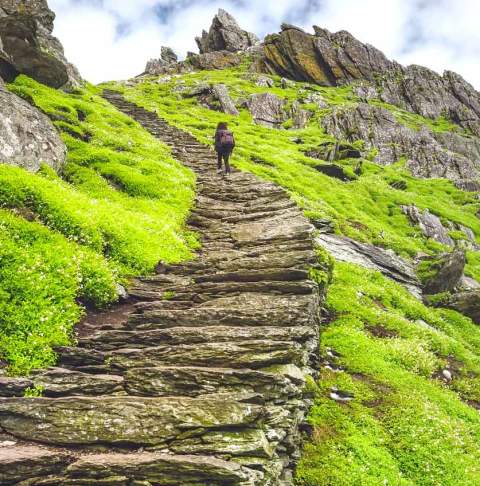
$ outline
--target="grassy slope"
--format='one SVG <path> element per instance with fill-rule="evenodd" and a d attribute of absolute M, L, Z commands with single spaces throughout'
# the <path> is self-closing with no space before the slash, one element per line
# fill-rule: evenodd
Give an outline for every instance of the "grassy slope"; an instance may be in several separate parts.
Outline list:
<path fill-rule="evenodd" d="M 454 312 L 427 308 L 398 285 L 378 274 L 352 265 L 337 263 L 327 302 L 333 320 L 323 329 L 321 346 L 324 355 L 329 347 L 340 353 L 337 363 L 345 368 L 344 372 L 334 373 L 324 369 L 317 384 L 312 386 L 316 399 L 310 418 L 314 434 L 306 447 L 296 476 L 300 485 L 461 485 L 480 484 L 480 416 L 467 402 L 480 400 L 480 330 L 468 319 Z M 177 85 L 191 85 L 199 81 L 224 82 L 235 98 L 266 90 L 247 80 L 243 70 L 232 70 L 189 74 L 162 84 L 146 82 L 136 86 L 114 85 L 130 99 L 150 109 L 156 110 L 169 121 L 192 132 L 202 141 L 210 143 L 214 127 L 219 120 L 227 119 L 236 134 L 238 146 L 233 162 L 237 166 L 285 186 L 311 217 L 326 217 L 333 220 L 339 233 L 393 249 L 407 258 L 420 251 L 434 253 L 444 250 L 439 244 L 425 239 L 400 211 L 399 206 L 406 203 L 429 209 L 443 219 L 463 223 L 480 236 L 480 223 L 475 214 L 479 207 L 474 194 L 464 193 L 445 180 L 417 180 L 404 171 L 401 164 L 385 168 L 366 163 L 365 173 L 355 182 L 343 183 L 319 173 L 311 167 L 316 163 L 302 154 L 301 149 L 309 148 L 328 138 L 319 127 L 318 120 L 326 111 L 316 110 L 314 119 L 304 131 L 275 131 L 253 125 L 249 114 L 244 109 L 237 119 L 200 107 L 194 99 L 184 98 L 172 90 Z M 446 120 L 430 121 L 390 107 L 400 121 L 417 128 L 425 124 L 436 130 L 452 129 Z M 348 88 L 311 88 L 321 93 L 331 105 L 345 105 L 356 101 Z M 347 404 L 339 404 L 328 397 L 332 386 L 355 393 L 355 399 Z M 301 95 L 302 84 L 282 91 L 277 80 L 272 92 L 292 101 Z M 479 253 L 469 252 L 468 274 L 480 278 Z M 436 376 L 448 363 L 455 377 L 448 386 Z M 393 179 L 407 182 L 407 191 L 393 190 L 389 184 Z M 291 141 L 299 135 L 305 142 L 303 146 Z M 345 161 L 351 167 L 355 161 Z"/>
<path fill-rule="evenodd" d="M 71 95 L 56 91 L 21 76 L 9 89 L 35 104 L 52 118 L 68 148 L 68 160 L 61 178 L 46 166 L 35 176 L 15 167 L 0 165 L 0 262 L 0 319 L 1 325 L 0 354 L 9 364 L 10 373 L 21 373 L 53 363 L 56 359 L 51 346 L 69 344 L 73 326 L 83 314 L 81 303 L 102 307 L 117 300 L 116 285 L 131 276 L 152 271 L 158 261 L 176 262 L 189 258 L 196 238 L 183 230 L 183 224 L 193 200 L 194 175 L 170 156 L 169 150 L 129 118 L 121 114 L 101 98 L 92 86 Z"/>

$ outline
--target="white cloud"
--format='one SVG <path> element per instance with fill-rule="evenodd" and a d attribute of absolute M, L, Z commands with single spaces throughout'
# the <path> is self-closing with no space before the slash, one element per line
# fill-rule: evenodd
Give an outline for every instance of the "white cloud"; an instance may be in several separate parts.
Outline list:
<path fill-rule="evenodd" d="M 480 84 L 480 67 L 478 63 L 480 52 L 480 31 L 478 24 L 480 5 L 477 0 L 357 0 L 264 0 L 146 0 L 49 0 L 50 6 L 57 14 L 55 33 L 64 45 L 67 57 L 78 66 L 83 76 L 93 82 L 129 78 L 142 72 L 147 60 L 159 56 L 160 45 L 169 45 L 183 57 L 188 50 L 197 51 L 194 37 L 209 27 L 213 16 L 220 6 L 231 12 L 243 27 L 261 36 L 278 30 L 282 21 L 289 21 L 307 29 L 316 24 L 332 31 L 348 30 L 360 40 L 371 44 L 383 51 L 387 56 L 404 64 L 412 63 L 425 65 L 441 73 L 446 69 L 457 71 L 478 88 Z"/>

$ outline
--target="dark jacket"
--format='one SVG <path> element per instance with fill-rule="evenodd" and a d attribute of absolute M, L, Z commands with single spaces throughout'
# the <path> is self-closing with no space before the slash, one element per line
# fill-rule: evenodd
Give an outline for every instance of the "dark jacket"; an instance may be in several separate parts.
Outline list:
<path fill-rule="evenodd" d="M 226 131 L 228 132 L 230 130 L 217 130 L 215 134 L 215 150 L 218 152 L 223 152 L 227 151 L 231 152 L 235 146 L 235 139 L 234 139 L 232 148 L 226 148 L 221 146 L 221 137 L 222 133 Z"/>

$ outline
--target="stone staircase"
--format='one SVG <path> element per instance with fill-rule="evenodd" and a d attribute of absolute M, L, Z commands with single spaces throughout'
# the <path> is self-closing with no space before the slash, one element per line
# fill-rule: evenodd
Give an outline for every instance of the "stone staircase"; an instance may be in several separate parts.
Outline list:
<path fill-rule="evenodd" d="M 307 375 L 314 373 L 318 358 L 318 339 L 321 292 L 309 277 L 310 269 L 318 266 L 312 243 L 310 224 L 283 190 L 250 174 L 234 171 L 229 180 L 215 173 L 215 154 L 187 133 L 167 124 L 155 114 L 124 100 L 120 94 L 106 90 L 105 98 L 171 147 L 174 155 L 197 174 L 197 201 L 188 224 L 201 235 L 202 247 L 196 259 L 183 265 L 163 266 L 155 276 L 140 278 L 130 293 L 136 303 L 126 322 L 116 326 L 102 325 L 81 334 L 76 347 L 59 349 L 59 367 L 40 372 L 27 379 L 0 378 L 0 485 L 109 485 L 132 486 L 165 485 L 289 485 L 300 449 L 302 428 L 311 402 L 305 387 Z M 25 388 L 42 385 L 43 397 L 23 398 Z"/>

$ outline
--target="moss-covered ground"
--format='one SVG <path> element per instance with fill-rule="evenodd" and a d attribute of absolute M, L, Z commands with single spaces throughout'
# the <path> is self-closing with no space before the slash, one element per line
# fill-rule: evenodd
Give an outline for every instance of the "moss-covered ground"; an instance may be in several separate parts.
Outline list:
<path fill-rule="evenodd" d="M 331 320 L 322 328 L 321 346 L 322 356 L 331 366 L 323 368 L 313 389 L 315 402 L 310 418 L 312 432 L 297 470 L 297 483 L 303 485 L 345 486 L 384 485 L 480 485 L 480 415 L 476 408 L 480 403 L 480 328 L 456 312 L 426 307 L 400 286 L 379 274 L 354 265 L 337 262 L 327 302 Z M 479 205 L 476 194 L 463 192 L 444 180 L 420 180 L 411 176 L 400 162 L 393 166 L 382 168 L 366 160 L 361 177 L 354 177 L 354 159 L 340 162 L 352 176 L 351 182 L 343 182 L 319 173 L 314 167 L 320 162 L 305 156 L 304 151 L 315 148 L 323 141 L 332 140 L 320 129 L 318 121 L 334 106 L 358 102 L 350 88 L 324 88 L 296 83 L 283 90 L 277 77 L 273 88 L 257 87 L 243 68 L 181 75 L 159 82 L 148 80 L 135 84 L 114 84 L 110 86 L 123 92 L 127 98 L 158 113 L 170 122 L 191 132 L 203 142 L 210 143 L 217 122 L 227 120 L 236 135 L 237 147 L 233 160 L 234 165 L 280 184 L 287 189 L 312 219 L 327 218 L 333 222 L 337 233 L 392 249 L 405 258 L 411 258 L 419 253 L 437 254 L 447 249 L 424 237 L 402 212 L 400 205 L 413 203 L 436 214 L 445 222 L 460 223 L 472 229 L 480 237 Z M 312 92 L 320 93 L 331 107 L 321 109 L 305 104 L 314 115 L 304 130 L 274 130 L 254 125 L 248 110 L 242 109 L 239 117 L 228 116 L 201 106 L 195 98 L 181 95 L 198 82 L 225 83 L 234 99 L 244 98 L 252 93 L 269 91 L 292 102 Z M 416 130 L 425 124 L 438 132 L 455 129 L 448 120 L 427 120 L 382 103 L 393 112 L 398 120 Z M 479 252 L 468 251 L 467 274 L 480 279 Z M 353 394 L 353 400 L 341 404 L 330 397 L 333 388 Z M 451 374 L 452 380 L 445 379 L 445 369 Z"/>
<path fill-rule="evenodd" d="M 100 97 L 97 88 L 91 87 L 69 94 L 54 90 L 21 76 L 8 89 L 35 104 L 53 120 L 68 148 L 68 160 L 62 174 L 58 175 L 46 166 L 35 175 L 18 168 L 0 165 L 0 356 L 8 363 L 10 373 L 27 373 L 30 369 L 53 364 L 55 360 L 54 346 L 70 344 L 73 325 L 80 319 L 85 306 L 103 307 L 117 300 L 117 283 L 126 284 L 130 276 L 151 272 L 159 261 L 176 262 L 190 258 L 195 236 L 185 232 L 183 226 L 193 200 L 194 190 L 194 175 L 172 158 L 167 148 L 128 117 L 120 113 Z"/>

